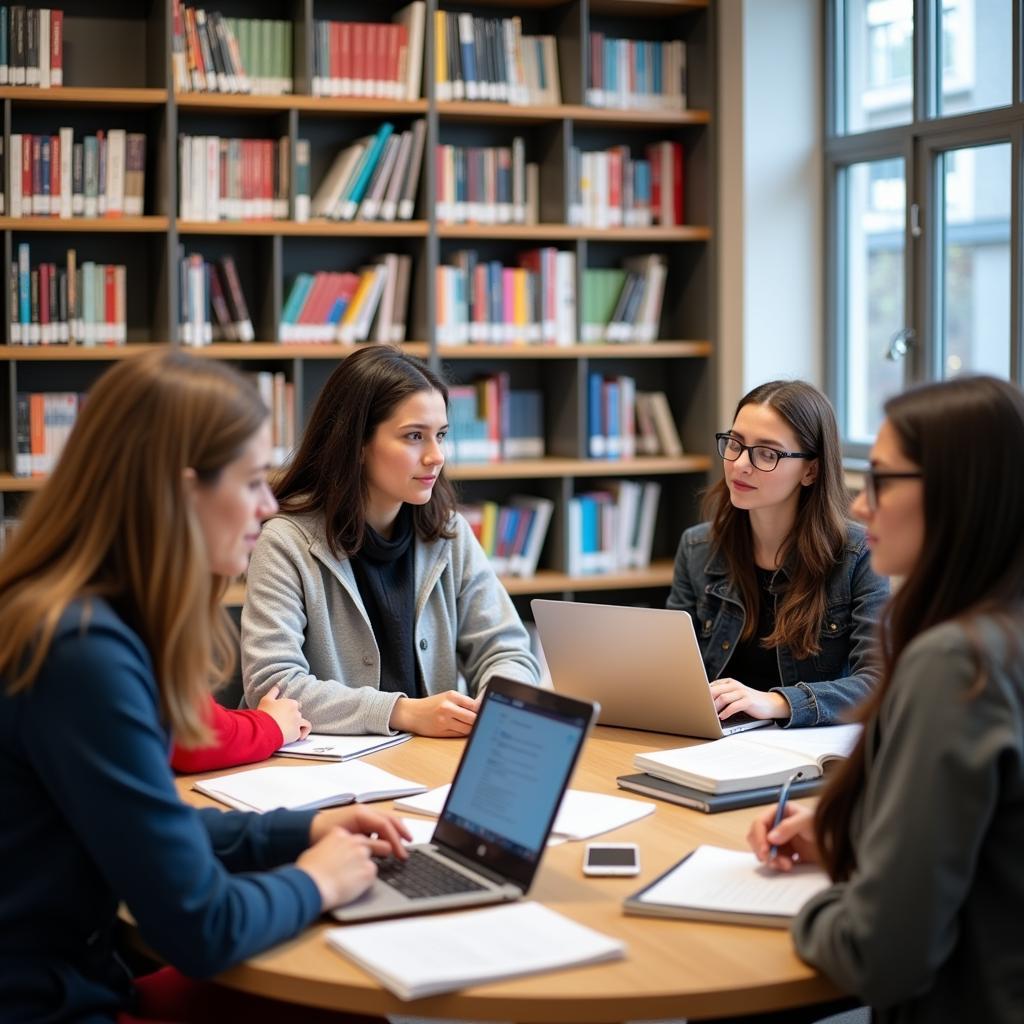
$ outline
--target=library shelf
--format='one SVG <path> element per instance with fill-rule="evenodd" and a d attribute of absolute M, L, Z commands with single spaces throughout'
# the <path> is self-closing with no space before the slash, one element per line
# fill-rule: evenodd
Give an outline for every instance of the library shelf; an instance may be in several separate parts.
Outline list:
<path fill-rule="evenodd" d="M 259 341 L 250 343 L 220 342 L 197 347 L 178 346 L 193 356 L 229 360 L 339 360 L 367 345 L 366 344 L 288 343 Z M 0 345 L 0 362 L 112 362 L 130 358 L 137 354 L 168 345 L 167 341 L 118 345 Z M 429 357 L 429 343 L 412 341 L 403 343 L 399 346 L 403 352 L 424 359 Z"/>
<path fill-rule="evenodd" d="M 690 108 L 682 111 L 600 108 L 576 105 L 527 106 L 480 101 L 441 101 L 436 104 L 440 118 L 472 121 L 491 120 L 523 124 L 536 124 L 566 120 L 584 123 L 609 123 L 617 127 L 631 127 L 646 128 L 662 125 L 673 127 L 689 124 L 703 125 L 710 123 L 710 111 Z"/>
<path fill-rule="evenodd" d="M 483 463 L 448 463 L 445 473 L 454 481 L 539 479 L 543 478 L 651 475 L 676 475 L 707 472 L 711 466 L 710 458 L 703 455 L 649 456 L 630 459 L 580 459 L 552 457 Z"/>
<path fill-rule="evenodd" d="M 540 223 L 536 224 L 503 224 L 493 225 L 471 224 L 438 224 L 436 231 L 440 239 L 571 241 L 583 239 L 607 242 L 646 242 L 654 244 L 668 244 L 680 242 L 705 242 L 711 239 L 711 230 L 708 226 L 685 225 L 670 227 L 595 228 L 558 223 Z"/>
<path fill-rule="evenodd" d="M 640 16 L 663 18 L 709 8 L 709 0 L 590 0 L 590 11 L 597 15 Z"/>
<path fill-rule="evenodd" d="M 0 100 L 11 100 L 20 103 L 45 104 L 56 106 L 93 106 L 158 108 L 167 104 L 168 90 L 160 88 L 111 88 L 65 87 L 47 89 L 19 86 L 1 86 L 0 91 Z"/>
<path fill-rule="evenodd" d="M 179 219 L 176 223 L 179 235 L 266 236 L 367 238 L 372 237 L 381 238 L 426 237 L 428 233 L 427 221 L 420 220 L 398 221 L 338 221 L 314 220 L 303 222 L 288 220 L 188 221 Z"/>
<path fill-rule="evenodd" d="M 674 341 L 668 340 L 642 344 L 637 343 L 619 344 L 577 344 L 566 346 L 528 345 L 508 345 L 475 343 L 462 345 L 439 345 L 436 351 L 441 360 L 481 359 L 514 360 L 525 359 L 569 360 L 573 359 L 702 358 L 711 355 L 713 348 L 709 341 Z"/>
<path fill-rule="evenodd" d="M 425 99 L 408 100 L 365 99 L 342 97 L 322 97 L 295 93 L 278 95 L 204 93 L 175 93 L 175 103 L 178 109 L 235 113 L 259 113 L 296 110 L 304 114 L 342 116 L 406 116 L 426 113 L 429 105 Z"/>
<path fill-rule="evenodd" d="M 137 233 L 162 234 L 167 232 L 170 222 L 169 217 L 156 215 L 138 216 L 107 216 L 62 218 L 54 216 L 10 217 L 0 217 L 0 231 L 30 232 L 121 233 Z"/>
<path fill-rule="evenodd" d="M 623 570 L 610 573 L 575 576 L 551 570 L 539 570 L 536 574 L 527 577 L 505 576 L 498 577 L 510 596 L 521 596 L 586 591 L 618 590 L 666 587 L 671 584 L 673 576 L 673 561 L 669 559 L 659 559 L 642 569 Z M 229 585 L 221 601 L 226 607 L 240 607 L 244 604 L 245 592 L 245 582 L 235 582 Z"/>

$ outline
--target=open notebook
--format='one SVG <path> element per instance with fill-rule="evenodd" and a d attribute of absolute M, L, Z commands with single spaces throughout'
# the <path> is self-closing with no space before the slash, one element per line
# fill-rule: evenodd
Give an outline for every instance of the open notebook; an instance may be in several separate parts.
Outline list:
<path fill-rule="evenodd" d="M 630 914 L 687 918 L 720 922 L 785 928 L 807 901 L 830 884 L 828 876 L 816 866 L 798 865 L 792 871 L 783 873 L 760 864 L 753 853 L 710 846 L 700 846 L 654 881 L 624 902 L 624 910 Z"/>
<path fill-rule="evenodd" d="M 821 776 L 828 762 L 849 756 L 859 737 L 861 725 L 853 724 L 809 729 L 766 729 L 689 747 L 635 754 L 634 767 L 650 775 L 709 793 L 720 794 L 755 788 L 780 785 L 795 772 L 801 771 L 805 779 Z"/>

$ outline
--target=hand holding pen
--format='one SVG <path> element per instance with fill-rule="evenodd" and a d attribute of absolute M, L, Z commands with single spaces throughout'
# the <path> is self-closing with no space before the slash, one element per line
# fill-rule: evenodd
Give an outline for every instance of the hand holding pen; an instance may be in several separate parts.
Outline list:
<path fill-rule="evenodd" d="M 814 812 L 799 805 L 786 803 L 790 786 L 801 773 L 797 773 L 784 783 L 778 804 L 755 818 L 748 833 L 748 843 L 760 861 L 772 868 L 783 872 L 791 870 L 795 863 L 817 862 L 818 858 L 814 829 Z"/>

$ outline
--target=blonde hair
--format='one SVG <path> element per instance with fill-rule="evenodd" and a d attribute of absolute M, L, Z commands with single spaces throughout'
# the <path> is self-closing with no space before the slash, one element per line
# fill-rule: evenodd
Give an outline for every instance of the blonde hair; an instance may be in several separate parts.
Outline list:
<path fill-rule="evenodd" d="M 199 524 L 186 493 L 186 469 L 193 469 L 200 484 L 212 484 L 264 422 L 268 413 L 252 385 L 229 367 L 163 348 L 128 359 L 107 371 L 90 392 L 58 465 L 41 491 L 33 498 L 0 564 L 0 672 L 12 694 L 32 686 L 48 653 L 61 616 L 73 600 L 93 597 L 111 599 L 125 609 L 152 658 L 166 721 L 178 742 L 193 746 L 210 741 L 204 713 L 211 686 L 230 675 L 235 655 L 233 628 L 220 600 L 228 580 L 212 575 Z"/>

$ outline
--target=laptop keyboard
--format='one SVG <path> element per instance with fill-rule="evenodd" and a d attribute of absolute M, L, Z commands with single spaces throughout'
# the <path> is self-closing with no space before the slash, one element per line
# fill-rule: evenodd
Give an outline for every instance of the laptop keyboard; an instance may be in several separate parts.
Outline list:
<path fill-rule="evenodd" d="M 412 850 L 406 862 L 389 859 L 378 862 L 378 879 L 408 898 L 417 899 L 484 890 L 486 887 L 477 883 L 422 851 Z"/>

